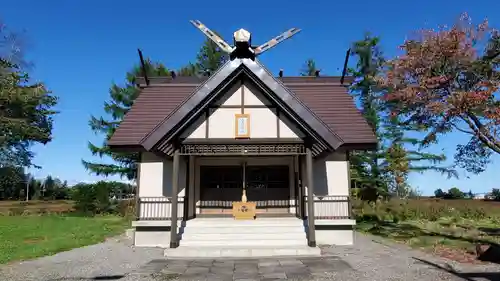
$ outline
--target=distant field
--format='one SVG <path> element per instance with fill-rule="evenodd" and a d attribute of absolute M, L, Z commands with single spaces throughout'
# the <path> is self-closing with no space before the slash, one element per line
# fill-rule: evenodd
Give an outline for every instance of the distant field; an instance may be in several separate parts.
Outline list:
<path fill-rule="evenodd" d="M 106 238 L 123 233 L 130 223 L 122 217 L 114 216 L 80 217 L 75 216 L 53 215 L 48 215 L 44 216 L 0 216 L 0 264 L 14 261 L 23 260 L 44 256 L 71 249 L 101 242 Z"/>
<path fill-rule="evenodd" d="M 25 201 L 0 201 L 0 215 L 12 215 L 48 213 L 64 213 L 69 212 L 73 210 L 73 201 L 67 200 L 54 200 L 50 201 L 40 200 L 31 200 L 27 202 Z"/>

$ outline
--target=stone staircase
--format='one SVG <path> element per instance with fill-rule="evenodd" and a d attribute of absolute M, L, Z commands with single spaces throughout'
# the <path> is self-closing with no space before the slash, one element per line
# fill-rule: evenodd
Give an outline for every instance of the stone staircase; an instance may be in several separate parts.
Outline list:
<path fill-rule="evenodd" d="M 186 222 L 186 226 L 181 231 L 180 247 L 173 249 L 169 248 L 165 250 L 165 256 L 169 258 L 192 257 L 206 258 L 211 257 L 259 257 L 282 256 L 320 256 L 320 248 L 307 246 L 306 234 L 303 225 L 303 221 L 294 217 L 281 217 L 279 218 L 259 218 L 251 221 L 237 220 L 230 218 L 197 218 Z"/>

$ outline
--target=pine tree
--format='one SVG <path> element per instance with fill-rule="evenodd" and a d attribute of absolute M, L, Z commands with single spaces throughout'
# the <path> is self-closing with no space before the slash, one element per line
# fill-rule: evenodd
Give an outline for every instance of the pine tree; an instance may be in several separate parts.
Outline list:
<path fill-rule="evenodd" d="M 383 160 L 380 164 L 380 168 L 388 180 L 391 192 L 398 197 L 406 197 L 411 189 L 407 181 L 409 173 L 414 172 L 422 173 L 428 171 L 435 171 L 447 176 L 448 178 L 453 177 L 458 177 L 457 173 L 453 168 L 440 166 L 438 165 L 446 160 L 445 154 L 435 154 L 424 152 L 420 150 L 424 143 L 423 140 L 406 136 L 404 132 L 413 131 L 410 127 L 403 126 L 401 121 L 397 115 L 390 115 L 386 120 L 384 127 L 384 133 L 383 138 L 386 142 L 386 146 L 380 155 Z"/>
<path fill-rule="evenodd" d="M 379 101 L 383 90 L 379 88 L 375 78 L 381 71 L 385 60 L 382 52 L 379 47 L 379 38 L 366 34 L 364 39 L 353 43 L 351 55 L 357 58 L 356 68 L 348 70 L 355 77 L 355 82 L 351 85 L 350 90 L 357 101 L 361 112 L 373 131 L 380 143 L 384 143 L 381 134 L 381 121 L 380 114 L 384 111 L 383 104 Z M 382 195 L 387 193 L 384 176 L 380 170 L 379 165 L 380 149 L 376 151 L 356 151 L 351 153 L 350 161 L 351 165 L 351 174 L 355 175 L 354 180 L 366 187 L 377 187 L 377 194 Z"/>
<path fill-rule="evenodd" d="M 179 69 L 176 73 L 180 76 L 208 76 L 213 73 L 217 71 L 219 67 L 225 63 L 229 58 L 225 52 L 221 51 L 219 47 L 210 39 L 206 39 L 203 44 L 198 53 L 196 57 L 196 63 L 189 63 L 185 66 Z"/>
<path fill-rule="evenodd" d="M 357 98 L 361 112 L 377 137 L 379 144 L 378 150 L 374 151 L 352 152 L 351 157 L 351 173 L 357 176 L 356 180 L 365 188 L 376 187 L 376 192 L 369 190 L 368 194 L 388 195 L 389 191 L 399 196 L 407 196 L 411 189 L 406 181 L 410 172 L 422 172 L 431 170 L 440 172 L 450 177 L 457 175 L 453 169 L 436 166 L 446 160 L 445 156 L 422 152 L 418 150 L 423 143 L 417 139 L 407 137 L 405 132 L 414 130 L 414 128 L 401 125 L 397 115 L 390 115 L 392 104 L 382 99 L 388 90 L 380 86 L 376 77 L 382 73 L 385 60 L 379 46 L 379 38 L 367 34 L 364 39 L 353 43 L 352 54 L 357 57 L 357 68 L 349 70 L 354 76 L 356 81 L 351 87 L 352 94 Z"/>
<path fill-rule="evenodd" d="M 137 178 L 137 164 L 139 160 L 139 153 L 122 153 L 112 152 L 106 144 L 138 96 L 140 91 L 134 84 L 135 76 L 143 76 L 140 66 L 135 66 L 126 76 L 126 82 L 124 86 L 113 84 L 110 90 L 110 101 L 104 104 L 105 111 L 110 117 L 105 119 L 104 117 L 97 118 L 92 116 L 89 124 L 94 132 L 104 134 L 105 138 L 104 144 L 100 146 L 89 143 L 89 148 L 93 155 L 101 157 L 108 156 L 115 162 L 111 164 L 92 162 L 81 160 L 86 169 L 95 174 L 104 176 L 117 175 L 131 180 Z M 218 48 L 211 40 L 207 39 L 198 54 L 196 63 L 190 63 L 176 72 L 182 76 L 193 76 L 202 74 L 215 72 L 227 59 L 227 55 Z M 169 76 L 170 72 L 164 65 L 146 60 L 146 67 L 149 77 L 160 76 Z"/>
<path fill-rule="evenodd" d="M 131 107 L 138 96 L 140 91 L 135 85 L 135 76 L 143 76 L 142 70 L 140 66 L 136 66 L 126 74 L 126 82 L 124 86 L 113 84 L 109 91 L 111 100 L 104 103 L 104 109 L 108 117 L 96 117 L 92 116 L 89 124 L 92 130 L 96 133 L 105 135 L 105 140 L 103 144 L 99 146 L 89 142 L 88 146 L 92 154 L 101 158 L 107 155 L 115 162 L 111 164 L 92 162 L 81 160 L 86 169 L 95 174 L 104 176 L 117 175 L 131 180 L 137 178 L 137 169 L 136 164 L 139 159 L 139 153 L 122 153 L 112 152 L 106 143 L 113 134 L 125 115 Z M 164 65 L 146 60 L 145 65 L 148 77 L 163 76 L 169 76 L 170 74 L 168 70 Z"/>
<path fill-rule="evenodd" d="M 316 62 L 312 59 L 308 59 L 304 64 L 301 69 L 300 74 L 302 76 L 315 76 L 316 71 L 320 70 L 316 67 Z"/>
<path fill-rule="evenodd" d="M 210 39 L 206 39 L 197 56 L 196 68 L 199 74 L 211 74 L 218 70 L 218 68 L 228 60 L 228 56 L 225 52 L 221 51 L 219 47 Z"/>

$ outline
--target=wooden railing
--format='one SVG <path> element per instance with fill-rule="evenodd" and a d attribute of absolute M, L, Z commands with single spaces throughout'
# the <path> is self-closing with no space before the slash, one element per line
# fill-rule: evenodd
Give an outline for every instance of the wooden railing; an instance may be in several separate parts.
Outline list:
<path fill-rule="evenodd" d="M 257 208 L 287 208 L 291 207 L 291 203 L 289 199 L 286 199 L 282 200 L 268 200 L 254 201 L 250 200 L 248 201 L 256 202 L 257 204 Z M 221 200 L 203 200 L 199 202 L 197 206 L 201 208 L 217 208 L 228 209 L 232 208 L 232 203 L 235 201 Z"/>
<path fill-rule="evenodd" d="M 326 196 L 314 196 L 314 215 L 315 219 L 351 219 L 351 207 L 350 200 L 349 196 L 333 196 L 330 195 Z M 308 213 L 307 202 L 307 196 L 304 196 L 304 200 L 305 204 L 304 209 L 306 217 Z"/>
<path fill-rule="evenodd" d="M 351 218 L 351 206 L 349 196 L 329 196 L 314 196 L 314 215 L 315 219 L 347 219 Z M 140 197 L 138 201 L 138 205 L 137 220 L 171 220 L 171 197 Z M 286 208 L 291 207 L 290 200 L 269 200 L 267 201 L 259 201 L 258 208 Z M 205 208 L 231 208 L 233 202 L 227 201 L 200 201 L 198 207 Z M 177 217 L 181 220 L 184 216 L 184 196 L 178 196 L 178 206 Z M 307 195 L 303 199 L 304 205 L 303 209 L 306 217 L 308 212 L 307 203 Z"/>
<path fill-rule="evenodd" d="M 138 220 L 170 220 L 172 212 L 172 206 L 171 197 L 140 197 L 138 201 L 138 210 L 137 214 Z M 184 215 L 184 197 L 179 195 L 178 200 L 178 205 L 177 218 L 182 219 Z"/>

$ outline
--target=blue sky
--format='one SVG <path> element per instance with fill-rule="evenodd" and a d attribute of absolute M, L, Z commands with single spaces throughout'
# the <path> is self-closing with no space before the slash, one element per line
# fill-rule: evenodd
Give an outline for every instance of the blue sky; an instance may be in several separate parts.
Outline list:
<path fill-rule="evenodd" d="M 112 82 L 123 83 L 125 71 L 138 61 L 136 49 L 141 47 L 145 55 L 165 63 L 167 67 L 175 69 L 193 60 L 204 38 L 187 20 L 198 19 L 230 41 L 232 31 L 243 28 L 252 32 L 254 44 L 262 43 L 292 26 L 304 29 L 300 34 L 263 55 L 260 60 L 275 74 L 282 67 L 286 75 L 297 75 L 304 61 L 309 58 L 315 59 L 323 74 L 338 75 L 342 69 L 345 52 L 351 42 L 361 38 L 366 30 L 381 37 L 384 50 L 389 57 L 397 53 L 397 47 L 413 30 L 452 23 L 462 12 L 467 11 L 476 22 L 488 17 L 493 26 L 500 27 L 500 17 L 497 12 L 500 7 L 500 2 L 479 0 L 473 2 L 460 0 L 380 1 L 336 1 L 318 0 L 313 2 L 284 0 L 262 1 L 243 7 L 247 2 L 222 0 L 216 1 L 154 1 L 52 0 L 48 1 L 27 0 L 2 3 L 1 19 L 13 29 L 26 29 L 29 40 L 27 57 L 35 63 L 33 76 L 46 84 L 61 99 L 57 107 L 61 113 L 55 117 L 54 140 L 46 146 L 37 146 L 35 162 L 44 168 L 33 172 L 38 178 L 50 174 L 71 182 L 96 180 L 101 178 L 88 174 L 81 164 L 81 159 L 93 159 L 87 148 L 87 141 L 102 143 L 102 136 L 93 134 L 88 125 L 90 115 L 102 116 L 103 112 L 103 102 L 108 99 L 108 89 Z M 449 180 L 438 174 L 411 175 L 411 184 L 426 194 L 431 193 L 437 188 L 447 189 L 454 186 L 475 192 L 486 192 L 495 187 L 500 188 L 500 182 L 494 171 L 500 171 L 500 157 L 496 156 L 488 171 L 478 176 L 468 175 L 461 171 L 460 180 Z M 441 145 L 431 148 L 435 152 L 443 151 L 452 158 L 456 144 L 467 140 L 460 134 L 451 134 L 441 139 Z"/>

